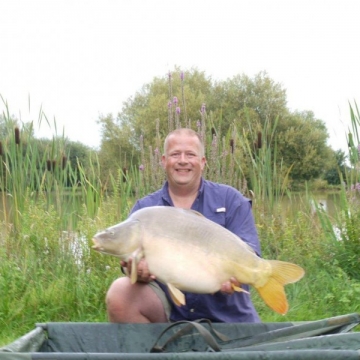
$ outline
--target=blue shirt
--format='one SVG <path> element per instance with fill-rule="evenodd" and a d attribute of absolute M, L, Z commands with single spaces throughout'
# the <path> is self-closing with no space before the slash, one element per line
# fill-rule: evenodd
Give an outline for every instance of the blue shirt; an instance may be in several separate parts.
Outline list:
<path fill-rule="evenodd" d="M 202 179 L 198 195 L 191 208 L 201 213 L 209 219 L 223 226 L 237 235 L 244 241 L 248 243 L 260 257 L 260 246 L 251 207 L 251 201 L 242 195 L 239 191 L 232 187 L 227 185 L 212 182 Z M 260 322 L 259 317 L 253 305 L 249 294 L 242 292 L 236 292 L 231 295 L 225 294 L 219 291 L 214 294 L 197 294 L 184 292 L 186 299 L 186 305 L 180 306 L 176 306 L 172 301 L 165 285 L 158 283 L 166 294 L 168 299 L 172 305 L 170 317 L 171 321 L 187 320 L 191 321 L 202 318 L 206 318 L 214 322 Z M 159 190 L 137 201 L 132 209 L 131 213 L 144 207 L 157 206 L 174 206 L 169 194 L 167 181 L 164 186 Z M 242 289 L 249 290 L 247 285 L 241 284 Z"/>

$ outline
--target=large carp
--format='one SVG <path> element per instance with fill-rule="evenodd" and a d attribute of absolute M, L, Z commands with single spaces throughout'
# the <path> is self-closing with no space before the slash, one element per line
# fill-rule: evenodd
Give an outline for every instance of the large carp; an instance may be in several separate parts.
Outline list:
<path fill-rule="evenodd" d="M 288 304 L 284 289 L 284 285 L 298 281 L 304 274 L 304 270 L 296 264 L 280 261 L 263 259 L 256 255 L 253 249 L 236 235 L 197 212 L 173 207 L 155 206 L 141 209 L 133 213 L 128 219 L 97 234 L 93 238 L 93 249 L 106 254 L 114 255 L 125 261 L 132 257 L 131 282 L 137 282 L 137 265 L 141 258 L 145 258 L 150 272 L 161 282 L 168 286 L 170 294 L 176 305 L 186 304 L 184 295 L 180 290 L 196 293 L 213 293 L 220 290 L 222 284 L 234 277 L 242 284 L 248 284 L 254 287 L 268 306 L 280 314 L 285 314 L 288 310 Z"/>

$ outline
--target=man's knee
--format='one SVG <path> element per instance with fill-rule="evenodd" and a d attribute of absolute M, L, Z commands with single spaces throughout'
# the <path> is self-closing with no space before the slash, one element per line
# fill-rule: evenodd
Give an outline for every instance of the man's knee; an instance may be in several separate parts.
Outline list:
<path fill-rule="evenodd" d="M 111 285 L 107 292 L 106 297 L 106 304 L 109 316 L 111 321 L 110 314 L 119 313 L 123 308 L 128 306 L 128 300 L 125 298 L 129 296 L 131 291 L 130 286 L 131 285 L 129 277 L 123 277 L 115 280 Z"/>
<path fill-rule="evenodd" d="M 118 301 L 121 296 L 124 295 L 128 294 L 129 286 L 130 284 L 131 286 L 130 279 L 127 277 L 123 277 L 116 279 L 111 285 L 107 292 L 106 297 L 106 302 L 116 300 Z"/>
<path fill-rule="evenodd" d="M 106 303 L 109 320 L 113 322 L 166 322 L 168 317 L 167 313 L 165 311 L 163 302 L 150 286 L 145 283 L 141 283 L 131 284 L 129 277 L 123 277 L 115 280 L 110 287 L 106 296 Z"/>

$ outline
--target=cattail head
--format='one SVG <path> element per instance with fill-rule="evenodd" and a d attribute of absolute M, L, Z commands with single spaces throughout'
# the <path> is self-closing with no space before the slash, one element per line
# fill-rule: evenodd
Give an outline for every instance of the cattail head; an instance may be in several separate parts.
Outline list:
<path fill-rule="evenodd" d="M 62 158 L 62 169 L 64 170 L 66 166 L 67 161 L 67 157 L 63 155 Z"/>
<path fill-rule="evenodd" d="M 54 171 L 56 166 L 56 160 L 52 160 L 52 171 Z"/>
<path fill-rule="evenodd" d="M 19 145 L 20 143 L 20 131 L 18 127 L 15 127 L 15 144 Z"/>
<path fill-rule="evenodd" d="M 47 170 L 50 171 L 52 170 L 52 164 L 51 160 L 47 159 L 49 160 L 46 160 Z"/>
<path fill-rule="evenodd" d="M 127 180 L 127 168 L 124 167 L 122 170 L 123 173 L 122 180 L 124 182 L 128 181 Z"/>
<path fill-rule="evenodd" d="M 214 127 L 212 127 L 211 130 L 212 137 L 216 136 L 216 132 Z"/>
<path fill-rule="evenodd" d="M 257 140 L 257 147 L 259 150 L 262 146 L 262 134 L 259 130 Z"/>
<path fill-rule="evenodd" d="M 234 152 L 234 139 L 230 139 L 230 148 L 232 155 Z"/>
<path fill-rule="evenodd" d="M 1 158 L 3 155 L 3 148 L 1 140 L 0 142 L 0 154 Z"/>

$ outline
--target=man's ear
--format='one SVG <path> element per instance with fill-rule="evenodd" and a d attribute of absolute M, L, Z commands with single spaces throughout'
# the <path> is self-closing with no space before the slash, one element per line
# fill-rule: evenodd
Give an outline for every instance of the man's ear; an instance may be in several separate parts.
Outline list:
<path fill-rule="evenodd" d="M 204 155 L 201 160 L 201 169 L 204 170 L 206 163 L 206 159 Z"/>
<path fill-rule="evenodd" d="M 161 160 L 162 167 L 165 169 L 166 158 L 165 155 L 162 155 Z"/>

